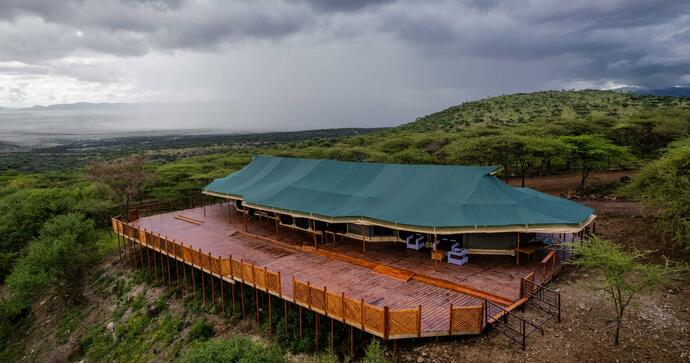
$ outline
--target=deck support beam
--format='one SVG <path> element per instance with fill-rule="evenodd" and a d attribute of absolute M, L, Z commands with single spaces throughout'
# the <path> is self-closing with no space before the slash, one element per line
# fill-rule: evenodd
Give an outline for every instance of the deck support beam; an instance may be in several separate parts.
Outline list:
<path fill-rule="evenodd" d="M 287 300 L 283 300 L 284 302 L 284 328 L 285 334 L 287 337 L 288 331 L 288 304 Z"/>

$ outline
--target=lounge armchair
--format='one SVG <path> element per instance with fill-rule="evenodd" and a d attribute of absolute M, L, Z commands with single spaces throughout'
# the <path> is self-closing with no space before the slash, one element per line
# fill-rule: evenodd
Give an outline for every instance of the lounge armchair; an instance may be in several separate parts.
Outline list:
<path fill-rule="evenodd" d="M 468 262 L 467 249 L 461 248 L 459 243 L 452 244 L 452 249 L 447 254 L 447 259 L 449 264 L 462 265 Z"/>
<path fill-rule="evenodd" d="M 411 235 L 407 237 L 406 243 L 407 249 L 410 249 L 419 250 L 424 247 L 424 236 L 412 235 Z"/>

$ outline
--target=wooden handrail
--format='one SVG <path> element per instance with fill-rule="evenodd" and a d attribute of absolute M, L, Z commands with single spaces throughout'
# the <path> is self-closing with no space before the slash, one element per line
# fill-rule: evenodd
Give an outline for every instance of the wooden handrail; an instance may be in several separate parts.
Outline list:
<path fill-rule="evenodd" d="M 555 251 L 550 251 L 541 262 L 543 264 L 547 263 L 547 261 L 555 255 Z"/>

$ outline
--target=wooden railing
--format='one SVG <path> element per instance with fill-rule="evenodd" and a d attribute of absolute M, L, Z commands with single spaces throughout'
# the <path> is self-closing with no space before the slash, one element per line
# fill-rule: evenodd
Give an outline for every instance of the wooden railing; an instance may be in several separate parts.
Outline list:
<path fill-rule="evenodd" d="M 293 278 L 293 298 L 295 303 L 375 335 L 388 339 L 410 338 L 422 336 L 421 326 L 422 312 L 421 304 L 415 309 L 390 309 L 386 306 L 377 306 L 366 303 L 363 299 L 354 299 L 342 293 L 333 292 L 326 287 L 315 287 L 309 282 L 303 282 Z M 451 303 L 449 311 L 448 335 L 469 334 L 480 334 L 485 325 L 484 314 L 485 305 L 454 307 Z"/>
<path fill-rule="evenodd" d="M 311 310 L 386 339 L 422 337 L 422 306 L 418 305 L 416 309 L 404 309 L 392 310 L 387 306 L 377 306 L 365 303 L 363 299 L 356 299 L 323 287 L 318 287 L 298 280 L 293 275 L 292 286 L 292 302 Z M 221 278 L 234 280 L 289 300 L 282 290 L 281 276 L 279 271 L 275 272 L 231 256 L 226 257 L 214 256 L 199 249 L 194 249 L 174 240 L 131 225 L 116 218 L 112 218 L 112 228 L 116 233 L 154 251 L 167 255 L 206 272 Z M 480 334 L 486 323 L 484 317 L 485 303 L 478 306 L 455 307 L 450 304 L 448 334 Z"/>
<path fill-rule="evenodd" d="M 555 251 L 550 251 L 541 262 L 542 267 L 542 271 L 541 282 L 543 284 L 549 281 L 553 276 L 556 271 L 557 257 Z"/>

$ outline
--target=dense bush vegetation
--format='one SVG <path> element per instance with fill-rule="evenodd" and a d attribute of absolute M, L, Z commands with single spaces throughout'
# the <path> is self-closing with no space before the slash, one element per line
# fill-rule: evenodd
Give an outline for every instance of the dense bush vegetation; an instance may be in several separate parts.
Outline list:
<path fill-rule="evenodd" d="M 663 235 L 681 244 L 690 250 L 690 138 L 676 143 L 669 147 L 663 156 L 644 167 L 639 174 L 625 190 L 626 194 L 640 197 L 645 204 L 656 217 L 655 225 Z"/>

